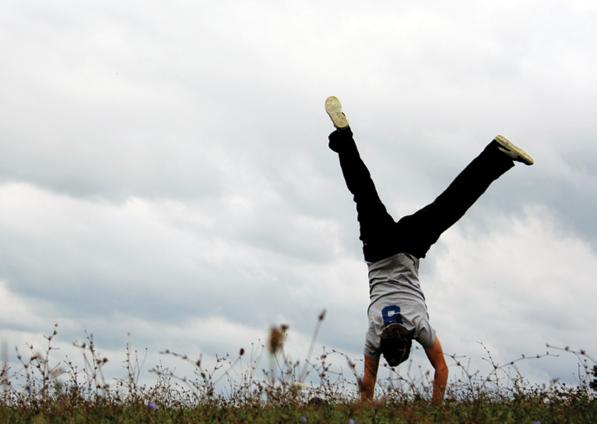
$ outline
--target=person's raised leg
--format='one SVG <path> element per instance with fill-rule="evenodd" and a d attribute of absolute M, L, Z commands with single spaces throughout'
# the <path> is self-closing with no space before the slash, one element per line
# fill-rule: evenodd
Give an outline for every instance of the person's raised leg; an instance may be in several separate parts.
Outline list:
<path fill-rule="evenodd" d="M 325 102 L 326 111 L 337 129 L 329 137 L 329 147 L 338 154 L 341 168 L 347 187 L 353 196 L 357 211 L 357 217 L 360 229 L 360 238 L 363 243 L 363 251 L 366 261 L 373 262 L 397 253 L 394 243 L 393 231 L 395 227 L 395 222 L 389 214 L 380 199 L 368 169 L 362 160 L 359 153 L 346 117 L 342 111 L 340 102 L 334 97 L 330 97 Z"/>
<path fill-rule="evenodd" d="M 503 136 L 497 135 L 485 148 L 454 180 L 443 193 L 438 196 L 433 202 L 415 213 L 400 219 L 396 225 L 399 237 L 410 253 L 418 257 L 424 257 L 430 246 L 436 242 L 442 233 L 461 218 L 465 213 L 496 179 L 514 166 L 514 160 L 531 166 L 534 162 L 531 156 L 513 144 Z"/>

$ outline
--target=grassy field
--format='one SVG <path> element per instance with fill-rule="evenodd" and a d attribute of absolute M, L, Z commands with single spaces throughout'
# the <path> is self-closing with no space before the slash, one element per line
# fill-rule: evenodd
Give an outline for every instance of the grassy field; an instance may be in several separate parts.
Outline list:
<path fill-rule="evenodd" d="M 581 393 L 568 393 L 563 396 L 521 396 L 514 399 L 501 399 L 483 398 L 464 400 L 448 400 L 443 405 L 435 406 L 424 400 L 387 401 L 372 406 L 355 402 L 333 402 L 307 403 L 294 401 L 290 398 L 286 402 L 271 404 L 261 401 L 241 403 L 205 399 L 193 405 L 155 403 L 142 397 L 135 399 L 110 399 L 100 398 L 85 400 L 72 396 L 56 397 L 43 401 L 20 402 L 0 405 L 0 422 L 6 423 L 213 423 L 404 423 L 597 423 L 597 405 L 595 400 Z"/>
<path fill-rule="evenodd" d="M 161 353 L 186 365 L 190 371 L 184 376 L 160 364 L 149 370 L 156 378 L 151 386 L 139 385 L 141 366 L 137 353 L 127 346 L 122 378 L 107 382 L 102 371 L 108 359 L 99 354 L 92 336 L 75 346 L 81 351 L 81 365 L 65 360 L 52 363 L 53 340 L 57 330 L 47 337 L 48 343 L 43 352 L 30 345 L 27 353 L 18 352 L 18 366 L 9 365 L 5 357 L 0 374 L 0 423 L 354 423 L 597 423 L 597 367 L 584 351 L 550 347 L 576 357 L 578 362 L 578 383 L 573 385 L 558 382 L 536 385 L 526 381 L 516 365 L 523 361 L 540 360 L 551 353 L 529 357 L 522 356 L 505 364 L 493 363 L 493 371 L 486 375 L 470 371 L 456 356 L 451 357 L 451 378 L 445 402 L 439 406 L 429 402 L 431 386 L 430 376 L 424 373 L 418 380 L 400 370 L 386 368 L 388 377 L 379 381 L 375 403 L 361 403 L 357 396 L 359 380 L 357 367 L 347 355 L 333 350 L 301 363 L 288 361 L 284 352 L 284 327 L 272 328 L 268 342 L 263 346 L 266 368 L 258 368 L 260 356 L 242 349 L 233 357 L 226 355 L 212 363 L 167 350 Z M 330 362 L 330 356 L 342 357 L 346 362 L 347 373 L 335 371 Z"/>
<path fill-rule="evenodd" d="M 370 406 L 353 403 L 342 403 L 314 406 L 305 405 L 267 406 L 259 405 L 231 406 L 208 403 L 192 407 L 158 407 L 154 410 L 150 409 L 142 402 L 126 402 L 92 401 L 75 405 L 70 402 L 56 400 L 47 405 L 2 407 L 0 411 L 0 423 L 36 423 L 222 423 L 412 423 L 595 423 L 597 418 L 595 402 L 578 396 L 546 405 L 542 399 L 527 398 L 510 401 L 491 401 L 487 400 L 448 402 L 439 408 L 424 401 L 397 403 L 389 402 L 383 405 Z"/>

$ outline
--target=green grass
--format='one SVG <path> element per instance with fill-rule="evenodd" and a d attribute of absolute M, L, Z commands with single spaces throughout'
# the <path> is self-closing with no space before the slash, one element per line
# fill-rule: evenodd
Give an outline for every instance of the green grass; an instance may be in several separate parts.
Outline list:
<path fill-rule="evenodd" d="M 388 402 L 377 405 L 366 405 L 354 402 L 342 402 L 317 405 L 252 405 L 234 406 L 208 403 L 191 406 L 158 406 L 156 410 L 149 409 L 145 402 L 115 402 L 96 400 L 74 404 L 58 400 L 43 405 L 15 406 L 0 406 L 0 422 L 7 423 L 201 423 L 325 423 L 329 422 L 348 423 L 351 419 L 356 423 L 532 423 L 597 423 L 597 402 L 583 395 L 572 395 L 546 403 L 543 397 L 532 397 L 504 401 L 494 401 L 485 399 L 449 401 L 438 407 L 423 400 L 414 400 L 406 402 Z"/>
<path fill-rule="evenodd" d="M 486 356 L 493 369 L 486 376 L 467 368 L 460 357 L 450 355 L 452 375 L 444 404 L 437 405 L 430 403 L 431 377 L 424 372 L 415 378 L 403 369 L 386 369 L 388 376 L 378 382 L 377 401 L 363 404 L 357 398 L 358 376 L 357 367 L 347 355 L 332 350 L 302 363 L 288 361 L 283 348 L 285 327 L 272 329 L 271 338 L 260 352 L 240 350 L 236 357 L 223 356 L 208 367 L 201 359 L 192 359 L 186 355 L 168 351 L 163 354 L 185 364 L 191 370 L 188 375 L 179 375 L 163 365 L 151 368 L 157 380 L 149 387 L 138 385 L 143 360 L 127 345 L 124 363 L 124 377 L 108 383 L 104 378 L 103 369 L 108 360 L 98 353 L 92 335 L 83 343 L 75 344 L 81 352 L 82 366 L 65 359 L 52 364 L 53 340 L 57 333 L 55 328 L 42 352 L 30 345 L 27 353 L 18 353 L 19 367 L 9 366 L 6 357 L 0 371 L 0 423 L 307 423 L 597 423 L 597 368 L 586 352 L 547 346 L 551 351 L 558 350 L 577 357 L 578 384 L 569 385 L 555 381 L 542 385 L 530 384 L 516 367 L 520 361 L 541 360 L 546 356 L 556 356 L 548 351 L 543 355 L 523 356 L 503 364 L 496 364 L 488 351 Z M 344 357 L 348 364 L 348 376 L 334 369 L 329 361 L 334 356 Z M 270 369 L 258 369 L 261 352 Z"/>

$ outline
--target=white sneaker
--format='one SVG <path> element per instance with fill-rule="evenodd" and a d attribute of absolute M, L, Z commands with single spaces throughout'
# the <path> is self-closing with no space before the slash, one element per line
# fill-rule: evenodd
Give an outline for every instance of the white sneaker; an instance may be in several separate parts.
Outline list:
<path fill-rule="evenodd" d="M 498 149 L 506 154 L 510 157 L 515 161 L 521 162 L 527 165 L 530 165 L 534 164 L 534 160 L 530 155 L 520 148 L 516 146 L 512 143 L 505 137 L 501 135 L 497 135 L 494 140 L 499 144 Z"/>
<path fill-rule="evenodd" d="M 346 115 L 342 111 L 342 106 L 339 100 L 335 96 L 331 96 L 326 99 L 325 104 L 325 109 L 327 113 L 331 119 L 334 125 L 338 129 L 347 128 L 349 125 Z"/>

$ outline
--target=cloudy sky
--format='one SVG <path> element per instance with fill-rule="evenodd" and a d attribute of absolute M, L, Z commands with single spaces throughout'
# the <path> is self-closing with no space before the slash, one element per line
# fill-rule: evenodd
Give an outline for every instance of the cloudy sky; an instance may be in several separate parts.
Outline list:
<path fill-rule="evenodd" d="M 368 300 L 367 269 L 362 260 L 353 203 L 345 187 L 335 154 L 326 147 L 331 126 L 322 106 L 327 95 L 342 99 L 364 158 L 372 172 L 382 198 L 395 219 L 430 203 L 495 134 L 504 134 L 535 157 L 534 167 L 517 166 L 500 179 L 457 225 L 445 233 L 420 266 L 432 322 L 447 352 L 468 355 L 482 364 L 481 340 L 499 361 L 545 351 L 545 343 L 586 349 L 597 357 L 595 298 L 597 267 L 597 142 L 597 51 L 597 6 L 591 0 L 531 1 L 356 1 L 224 0 L 216 1 L 57 1 L 5 0 L 0 5 L 0 339 L 10 347 L 36 342 L 58 322 L 62 349 L 91 331 L 101 347 L 118 361 L 126 343 L 149 348 L 154 365 L 163 348 L 210 356 L 258 343 L 272 323 L 290 325 L 289 354 L 300 360 L 306 353 L 319 311 L 327 309 L 318 344 L 359 357 L 364 340 Z M 523 364 L 532 379 L 570 378 L 577 369 L 565 356 Z"/>

